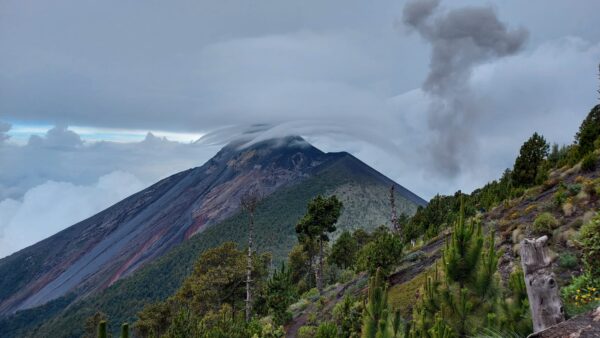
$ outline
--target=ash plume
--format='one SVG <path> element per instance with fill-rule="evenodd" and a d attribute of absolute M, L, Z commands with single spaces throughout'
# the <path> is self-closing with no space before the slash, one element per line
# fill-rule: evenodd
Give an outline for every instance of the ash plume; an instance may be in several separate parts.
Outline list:
<path fill-rule="evenodd" d="M 433 162 L 438 172 L 448 176 L 456 176 L 461 168 L 461 162 L 471 154 L 476 146 L 470 134 L 478 115 L 485 113 L 485 109 L 480 104 L 469 86 L 469 82 L 472 71 L 477 65 L 515 54 L 520 51 L 528 37 L 528 33 L 524 28 L 510 29 L 499 20 L 493 7 L 466 7 L 449 10 L 441 9 L 439 0 L 420 0 L 407 3 L 404 8 L 402 22 L 412 31 L 416 32 L 431 45 L 431 55 L 428 75 L 421 89 L 430 96 L 431 101 L 428 111 L 428 125 L 434 136 L 429 142 Z"/>

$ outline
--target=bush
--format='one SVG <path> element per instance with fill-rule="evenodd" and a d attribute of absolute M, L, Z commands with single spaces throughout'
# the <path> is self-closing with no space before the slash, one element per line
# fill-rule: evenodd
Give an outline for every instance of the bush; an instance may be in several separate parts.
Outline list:
<path fill-rule="evenodd" d="M 551 234 L 553 229 L 557 227 L 559 223 L 558 222 L 553 215 L 547 212 L 544 212 L 536 217 L 533 224 L 533 231 L 539 234 L 547 234 L 547 235 Z"/>
<path fill-rule="evenodd" d="M 361 301 L 357 301 L 351 296 L 347 295 L 343 301 L 337 303 L 332 311 L 333 317 L 339 326 L 340 328 L 340 336 L 345 337 L 356 337 L 359 335 L 361 328 L 361 324 L 363 309 L 363 304 Z"/>
<path fill-rule="evenodd" d="M 566 200 L 568 196 L 568 195 L 565 188 L 562 186 L 554 193 L 553 198 L 553 200 L 554 206 L 558 208 L 562 206 L 562 205 Z"/>
<path fill-rule="evenodd" d="M 578 260 L 576 256 L 570 253 L 566 253 L 566 254 L 561 255 L 560 254 L 558 263 L 561 268 L 568 269 L 572 269 L 578 266 Z"/>
<path fill-rule="evenodd" d="M 600 214 L 598 214 L 584 225 L 582 227 L 580 231 L 580 242 L 582 247 L 583 259 L 586 269 L 594 279 L 600 279 L 600 261 Z"/>
<path fill-rule="evenodd" d="M 569 285 L 561 289 L 561 295 L 568 315 L 571 316 L 586 312 L 600 305 L 600 279 L 595 279 L 588 273 L 587 273 L 577 277 L 574 277 Z"/>
<path fill-rule="evenodd" d="M 571 184 L 567 186 L 567 188 L 569 192 L 569 194 L 573 196 L 573 195 L 577 195 L 581 190 L 582 189 L 582 185 L 577 183 L 575 184 Z"/>
<path fill-rule="evenodd" d="M 597 156 L 592 152 L 593 153 L 590 153 L 585 156 L 584 157 L 582 161 L 582 167 L 581 167 L 583 171 L 590 172 L 596 169 Z"/>
<path fill-rule="evenodd" d="M 356 265 L 357 271 L 368 271 L 370 275 L 373 275 L 378 268 L 381 268 L 383 274 L 387 275 L 392 272 L 395 267 L 399 264 L 402 258 L 402 253 L 403 247 L 401 239 L 397 236 L 387 232 L 377 236 L 377 237 L 374 241 L 367 244 L 359 251 L 357 263 Z"/>
<path fill-rule="evenodd" d="M 356 275 L 354 271 L 349 269 L 345 269 L 347 270 L 342 270 L 338 278 L 338 282 L 343 284 L 346 283 L 350 282 L 355 276 Z"/>
<path fill-rule="evenodd" d="M 320 295 L 318 290 L 317 288 L 313 288 L 302 294 L 301 298 L 311 300 L 313 301 L 319 298 Z"/>
<path fill-rule="evenodd" d="M 338 334 L 338 330 L 336 325 L 334 323 L 328 322 L 324 322 L 319 325 L 315 338 L 337 338 Z"/>
<path fill-rule="evenodd" d="M 312 338 L 314 337 L 316 332 L 316 328 L 313 326 L 303 326 L 299 328 L 297 335 L 298 338 Z"/>

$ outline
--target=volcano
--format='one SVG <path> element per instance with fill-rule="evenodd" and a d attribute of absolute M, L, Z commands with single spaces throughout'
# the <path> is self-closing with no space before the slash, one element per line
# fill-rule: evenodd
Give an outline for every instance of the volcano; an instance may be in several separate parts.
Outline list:
<path fill-rule="evenodd" d="M 0 316 L 8 316 L 18 311 L 35 308 L 57 299 L 68 299 L 68 304 L 75 303 L 109 289 L 120 286 L 114 284 L 122 279 L 135 280 L 136 272 L 148 266 L 156 267 L 167 252 L 175 264 L 193 264 L 177 256 L 186 246 L 181 243 L 194 242 L 206 248 L 210 243 L 231 240 L 243 243 L 245 226 L 240 210 L 240 197 L 252 189 L 264 197 L 257 214 L 257 238 L 259 250 L 272 252 L 275 260 L 282 259 L 295 241 L 294 224 L 303 213 L 306 203 L 317 194 L 335 194 L 345 203 L 338 229 L 372 228 L 389 222 L 390 210 L 388 199 L 390 187 L 395 186 L 397 211 L 412 215 L 418 207 L 427 204 L 423 199 L 378 172 L 348 153 L 324 153 L 298 136 L 294 136 L 251 143 L 240 141 L 230 143 L 203 165 L 173 175 L 121 201 L 101 212 L 31 246 L 0 260 Z"/>

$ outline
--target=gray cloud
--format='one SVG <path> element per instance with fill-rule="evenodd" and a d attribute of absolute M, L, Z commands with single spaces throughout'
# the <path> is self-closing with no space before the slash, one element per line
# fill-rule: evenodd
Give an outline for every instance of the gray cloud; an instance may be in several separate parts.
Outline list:
<path fill-rule="evenodd" d="M 7 133 L 11 128 L 11 124 L 4 122 L 0 121 L 0 145 L 4 142 L 10 138 L 10 137 Z"/>
<path fill-rule="evenodd" d="M 478 115 L 485 113 L 485 108 L 472 93 L 469 84 L 474 66 L 517 53 L 522 48 L 529 33 L 523 28 L 509 30 L 504 23 L 500 22 L 494 10 L 490 7 L 467 7 L 444 11 L 439 8 L 440 2 L 436 0 L 407 2 L 403 12 L 403 22 L 418 32 L 432 47 L 429 72 L 422 88 L 433 98 L 429 110 L 429 124 L 435 133 L 434 139 L 430 140 L 431 154 L 439 172 L 452 176 L 459 173 L 461 164 L 467 154 L 472 154 L 474 144 L 472 134 Z"/>

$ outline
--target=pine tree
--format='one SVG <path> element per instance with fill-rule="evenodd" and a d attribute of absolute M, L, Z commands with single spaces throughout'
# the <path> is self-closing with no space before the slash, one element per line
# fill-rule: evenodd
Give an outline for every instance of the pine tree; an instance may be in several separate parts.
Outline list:
<path fill-rule="evenodd" d="M 387 286 L 384 282 L 382 272 L 378 269 L 375 274 L 370 278 L 368 290 L 368 301 L 365 305 L 363 316 L 363 322 L 361 332 L 361 338 L 390 338 L 401 337 L 402 333 L 402 320 L 399 311 L 391 314 L 387 300 Z"/>
<path fill-rule="evenodd" d="M 300 241 L 304 245 L 312 245 L 312 243 L 316 243 L 319 252 L 317 260 L 317 264 L 315 276 L 317 287 L 320 294 L 323 292 L 323 281 L 322 277 L 324 257 L 324 243 L 329 241 L 328 234 L 336 230 L 335 225 L 341 213 L 342 204 L 335 195 L 327 198 L 320 195 L 308 203 L 307 213 L 303 217 L 296 226 L 296 231 Z"/>
<path fill-rule="evenodd" d="M 498 328 L 503 331 L 516 333 L 525 337 L 533 331 L 529 302 L 523 272 L 520 268 L 511 273 L 508 284 L 509 290 L 505 295 L 504 299 L 500 303 L 500 307 L 498 324 Z"/>
<path fill-rule="evenodd" d="M 451 239 L 447 241 L 442 257 L 444 281 L 439 281 L 437 271 L 433 277 L 429 277 L 423 291 L 423 296 L 415 309 L 415 319 L 412 335 L 431 338 L 452 336 L 465 337 L 474 333 L 473 327 L 482 323 L 489 325 L 497 303 L 497 264 L 499 256 L 495 248 L 494 235 L 490 234 L 484 242 L 481 225 L 477 222 L 466 222 L 464 216 L 464 203 L 461 202 L 460 211 L 458 218 L 453 228 Z"/>
<path fill-rule="evenodd" d="M 600 139 L 600 104 L 593 107 L 580 126 L 579 130 L 576 135 L 575 140 L 578 147 L 579 158 L 581 158 L 595 149 L 595 141 Z"/>
<path fill-rule="evenodd" d="M 435 270 L 433 274 L 427 277 L 426 282 L 422 290 L 422 295 L 418 291 L 416 298 L 418 299 L 418 303 L 413 310 L 413 324 L 411 330 L 411 337 L 422 337 L 431 338 L 431 330 L 437 321 L 438 314 L 441 310 L 440 288 L 441 284 L 436 264 Z"/>
<path fill-rule="evenodd" d="M 549 146 L 544 137 L 540 135 L 536 132 L 524 143 L 520 149 L 519 156 L 516 158 L 512 174 L 513 181 L 516 186 L 524 187 L 528 187 L 535 184 L 539 169 L 548 154 Z"/>
<path fill-rule="evenodd" d="M 296 291 L 292 281 L 292 275 L 290 270 L 286 268 L 285 264 L 283 262 L 279 270 L 274 271 L 273 276 L 268 280 L 267 287 L 266 301 L 269 313 L 273 316 L 275 323 L 279 325 L 284 324 L 291 318 L 292 314 L 288 311 L 288 307 L 296 300 Z"/>

